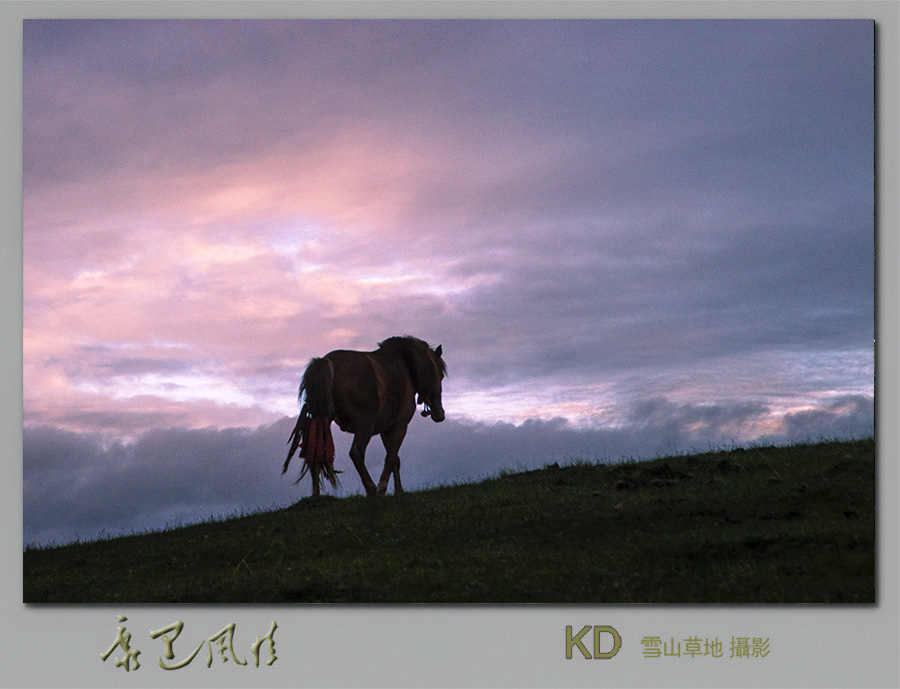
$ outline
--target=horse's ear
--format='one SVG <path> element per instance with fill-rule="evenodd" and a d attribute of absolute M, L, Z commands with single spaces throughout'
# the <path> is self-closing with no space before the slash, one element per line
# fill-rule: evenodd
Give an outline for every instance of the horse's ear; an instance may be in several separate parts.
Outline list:
<path fill-rule="evenodd" d="M 435 354 L 440 357 L 441 355 L 442 357 L 442 345 L 438 345 L 436 349 L 435 350 Z"/>

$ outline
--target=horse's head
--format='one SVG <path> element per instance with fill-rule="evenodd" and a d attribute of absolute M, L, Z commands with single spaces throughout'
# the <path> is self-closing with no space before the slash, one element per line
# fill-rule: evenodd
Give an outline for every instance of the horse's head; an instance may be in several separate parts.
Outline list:
<path fill-rule="evenodd" d="M 425 417 L 430 416 L 434 422 L 441 422 L 446 417 L 441 403 L 442 381 L 446 373 L 446 365 L 442 358 L 442 346 L 440 345 L 434 349 L 427 348 L 428 363 L 425 367 L 426 375 L 421 376 L 420 383 L 422 388 L 418 393 L 417 404 L 424 404 L 424 410 L 420 413 Z"/>

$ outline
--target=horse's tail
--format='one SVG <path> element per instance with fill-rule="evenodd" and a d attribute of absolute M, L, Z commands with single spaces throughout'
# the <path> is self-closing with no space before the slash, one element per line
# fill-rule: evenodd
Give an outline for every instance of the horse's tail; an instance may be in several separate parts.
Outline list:
<path fill-rule="evenodd" d="M 334 445 L 330 426 L 334 416 L 333 391 L 333 367 L 331 361 L 326 358 L 312 358 L 303 376 L 299 390 L 298 398 L 306 397 L 298 419 L 289 439 L 290 447 L 283 468 L 282 475 L 286 472 L 291 459 L 299 447 L 299 456 L 305 460 L 298 482 L 310 471 L 312 475 L 314 494 L 318 494 L 320 476 L 324 476 L 333 487 L 337 487 L 338 482 L 334 466 Z"/>

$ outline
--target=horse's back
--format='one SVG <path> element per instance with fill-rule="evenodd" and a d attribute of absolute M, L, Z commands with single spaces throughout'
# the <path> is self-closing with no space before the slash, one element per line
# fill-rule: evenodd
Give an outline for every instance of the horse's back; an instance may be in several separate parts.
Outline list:
<path fill-rule="evenodd" d="M 382 432 L 406 407 L 410 407 L 409 417 L 414 413 L 415 403 L 408 372 L 402 362 L 381 356 L 381 351 L 365 352 L 350 350 L 336 350 L 325 355 L 332 363 L 334 374 L 334 388 L 335 419 L 342 430 L 355 433 L 366 428 L 376 433 Z"/>

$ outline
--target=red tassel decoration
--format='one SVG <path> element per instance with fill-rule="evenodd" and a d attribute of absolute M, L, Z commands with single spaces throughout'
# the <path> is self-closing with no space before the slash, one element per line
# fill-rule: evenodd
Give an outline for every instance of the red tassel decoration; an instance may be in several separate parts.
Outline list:
<path fill-rule="evenodd" d="M 302 434 L 302 443 L 300 449 L 299 456 L 305 460 L 304 474 L 307 469 L 313 470 L 317 476 L 321 472 L 332 485 L 337 486 L 338 481 L 333 465 L 335 453 L 333 438 L 330 427 L 331 421 L 326 417 L 317 417 L 306 421 Z"/>

